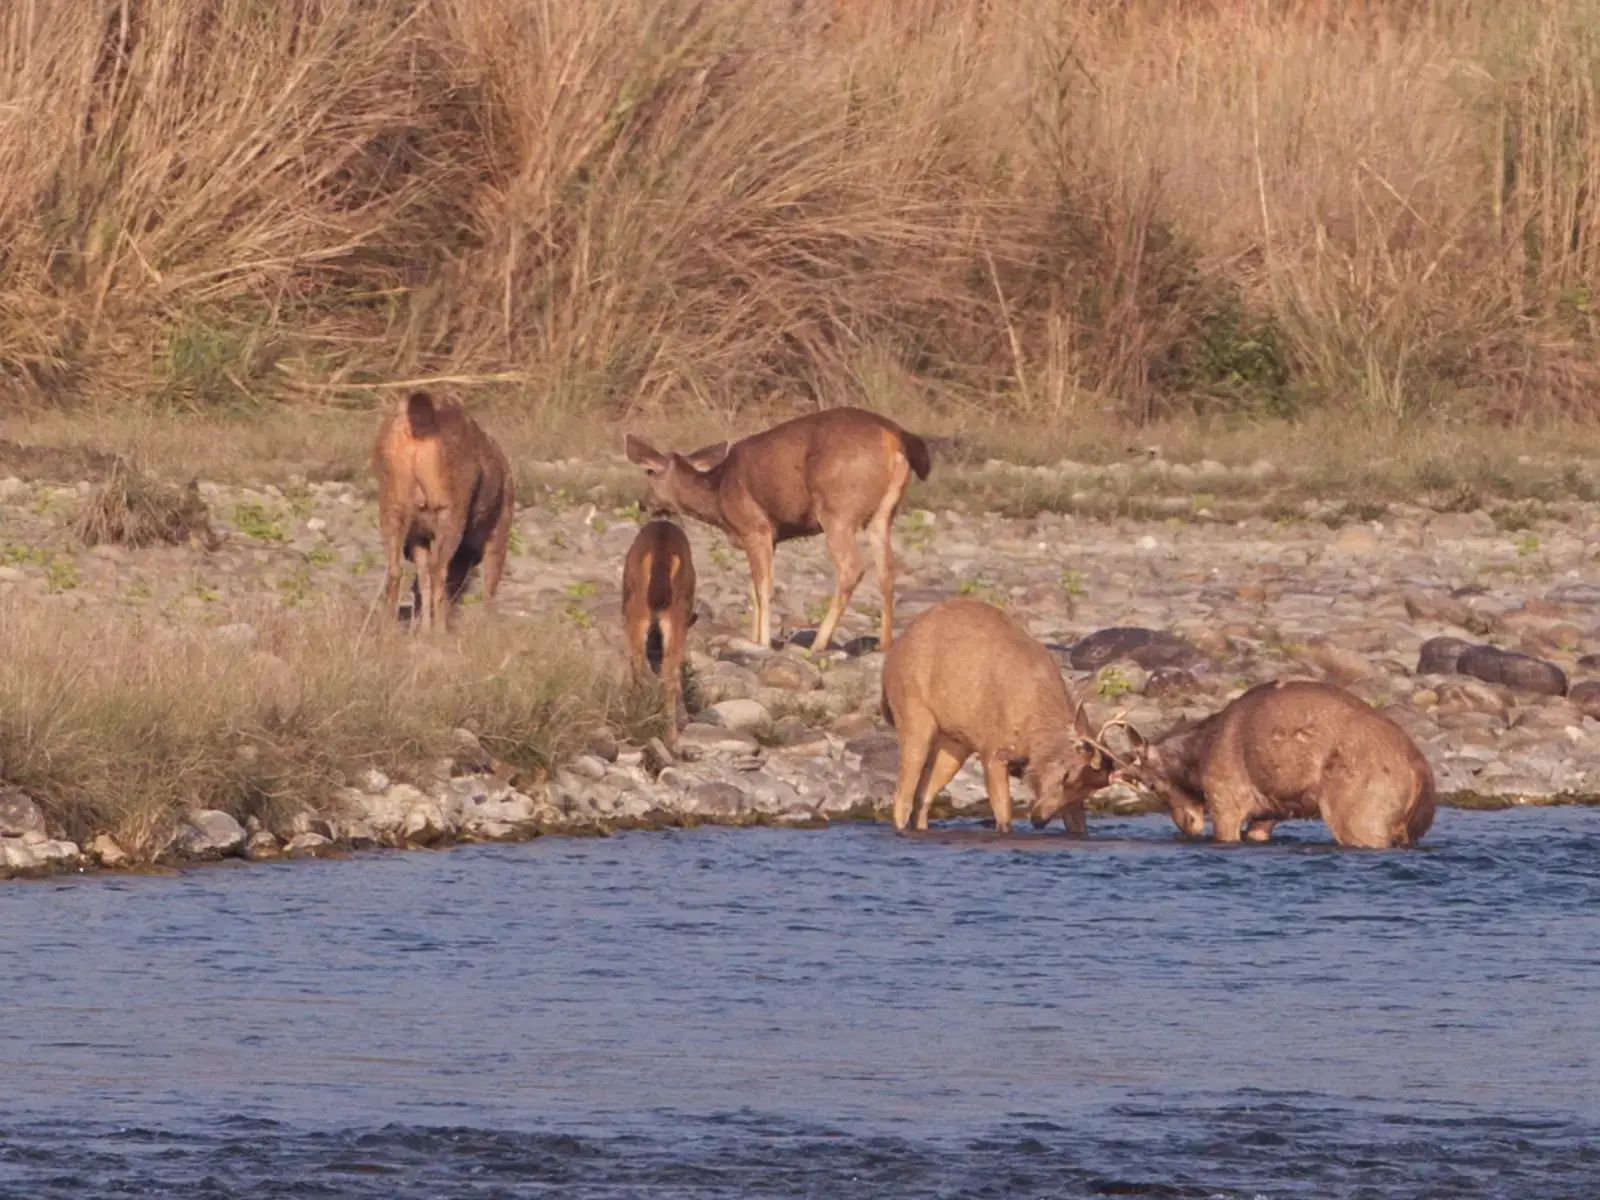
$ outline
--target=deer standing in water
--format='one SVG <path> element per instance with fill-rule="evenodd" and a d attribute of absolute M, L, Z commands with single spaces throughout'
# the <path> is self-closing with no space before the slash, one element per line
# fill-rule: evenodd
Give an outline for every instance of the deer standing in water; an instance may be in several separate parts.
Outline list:
<path fill-rule="evenodd" d="M 1011 830 L 1010 776 L 1023 773 L 1033 795 L 1032 822 L 1040 828 L 1060 814 L 1068 833 L 1086 833 L 1085 799 L 1108 783 L 1113 763 L 1088 728 L 1081 706 L 1075 706 L 1059 668 L 1046 649 L 1000 609 L 973 599 L 949 599 L 916 618 L 885 659 L 882 710 L 900 738 L 899 770 L 893 805 L 895 829 L 904 831 L 916 811 L 916 830 L 926 830 L 930 803 L 974 752 L 980 755 L 997 832 Z"/>
<path fill-rule="evenodd" d="M 1399 725 L 1340 687 L 1308 680 L 1280 680 L 1255 686 L 1211 716 L 1150 742 L 1129 726 L 1133 757 L 1117 768 L 1116 777 L 1141 786 L 1166 800 L 1174 823 L 1188 836 L 1202 835 L 1208 811 L 1218 842 L 1269 841 L 1274 824 L 1285 819 L 1321 817 L 1340 845 L 1373 848 L 1412 846 L 1430 827 L 1435 813 L 1435 781 L 1427 760 Z"/>

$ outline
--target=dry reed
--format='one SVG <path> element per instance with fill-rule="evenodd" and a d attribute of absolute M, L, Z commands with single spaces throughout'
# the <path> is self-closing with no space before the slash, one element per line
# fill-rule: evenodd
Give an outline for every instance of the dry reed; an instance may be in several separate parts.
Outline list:
<path fill-rule="evenodd" d="M 371 382 L 447 374 L 521 405 L 591 413 L 865 400 L 891 409 L 1019 414 L 1060 423 L 1104 405 L 1141 420 L 1172 412 L 1287 414 L 1327 406 L 1374 423 L 1593 415 L 1596 375 L 1593 279 L 1600 169 L 1600 2 L 1505 5 L 1472 0 L 1364 4 L 933 0 L 891 4 L 660 0 L 575 5 L 549 0 L 92 0 L 72 5 L 23 0 L 0 11 L 0 386 L 18 399 L 217 410 L 288 398 L 366 404 Z"/>

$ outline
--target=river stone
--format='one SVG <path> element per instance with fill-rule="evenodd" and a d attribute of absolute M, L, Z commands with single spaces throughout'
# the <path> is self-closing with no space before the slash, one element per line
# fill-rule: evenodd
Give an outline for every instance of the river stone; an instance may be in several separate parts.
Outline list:
<path fill-rule="evenodd" d="M 1150 673 L 1145 683 L 1143 694 L 1146 698 L 1154 700 L 1175 699 L 1195 695 L 1203 690 L 1198 679 L 1189 671 L 1177 668 L 1161 668 Z"/>
<path fill-rule="evenodd" d="M 390 786 L 390 778 L 383 772 L 375 768 L 367 768 L 358 778 L 357 785 L 361 791 L 369 795 L 382 795 Z"/>
<path fill-rule="evenodd" d="M 691 722 L 679 733 L 678 748 L 687 757 L 701 756 L 716 757 L 741 756 L 758 752 L 760 747 L 756 739 L 746 733 L 700 722 Z"/>
<path fill-rule="evenodd" d="M 1564 672 L 1554 664 L 1522 654 L 1504 651 L 1492 646 L 1480 645 L 1464 650 L 1456 661 L 1456 673 L 1472 676 L 1493 683 L 1501 683 L 1516 690 L 1551 695 L 1564 695 L 1567 690 L 1567 680 Z"/>
<path fill-rule="evenodd" d="M 696 689 L 702 697 L 709 701 L 715 702 L 753 698 L 761 685 L 756 672 L 735 662 L 723 661 L 714 664 L 711 668 L 697 676 L 695 680 Z"/>
<path fill-rule="evenodd" d="M 1375 674 L 1376 670 L 1371 662 L 1359 653 L 1336 644 L 1324 637 L 1316 637 L 1303 644 L 1292 648 L 1291 654 L 1299 661 L 1322 671 L 1339 684 L 1348 684 Z"/>
<path fill-rule="evenodd" d="M 1437 690 L 1437 709 L 1442 714 L 1453 714 L 1471 712 L 1498 714 L 1504 711 L 1506 705 L 1499 693 L 1486 683 L 1474 678 L 1446 680 Z"/>
<path fill-rule="evenodd" d="M 736 817 L 745 805 L 745 793 L 734 785 L 719 781 L 705 781 L 693 787 L 686 798 L 685 808 L 692 813 L 712 817 Z"/>
<path fill-rule="evenodd" d="M 182 835 L 180 844 L 187 855 L 196 858 L 216 858 L 233 854 L 243 849 L 247 836 L 246 831 L 231 814 L 218 810 L 202 810 L 190 814 L 187 827 Z"/>
<path fill-rule="evenodd" d="M 1455 674 L 1460 656 L 1474 645 L 1470 642 L 1451 636 L 1429 638 L 1420 648 L 1416 675 L 1446 675 Z"/>
<path fill-rule="evenodd" d="M 330 851 L 334 846 L 330 838 L 313 831 L 307 831 L 297 835 L 288 842 L 284 852 L 291 858 L 308 857 L 318 857 Z"/>
<path fill-rule="evenodd" d="M 1362 525 L 1350 525 L 1343 528 L 1333 540 L 1331 548 L 1335 553 L 1357 556 L 1369 556 L 1377 553 L 1380 548 L 1378 539 L 1371 529 Z"/>
<path fill-rule="evenodd" d="M 1445 593 L 1420 589 L 1413 589 L 1406 592 L 1403 598 L 1404 607 L 1412 620 L 1428 620 L 1455 625 L 1480 635 L 1488 633 L 1495 623 L 1487 614 L 1476 612 L 1460 599 Z"/>
<path fill-rule="evenodd" d="M 1194 648 L 1186 642 L 1166 632 L 1136 627 L 1110 627 L 1091 634 L 1072 647 L 1068 661 L 1074 670 L 1093 671 L 1120 659 L 1126 659 L 1148 670 L 1164 667 L 1180 667 L 1189 665 L 1197 656 Z"/>
<path fill-rule="evenodd" d="M 400 828 L 404 822 L 407 814 L 414 806 L 426 800 L 425 795 L 411 784 L 393 784 L 380 795 L 369 795 L 363 792 L 345 793 L 348 798 L 354 801 L 354 807 L 379 835 L 390 833 Z M 292 830 L 293 834 L 307 830 Z"/>
<path fill-rule="evenodd" d="M 1600 720 L 1600 682 L 1590 680 L 1580 682 L 1572 686 L 1567 697 L 1585 716 Z"/>
<path fill-rule="evenodd" d="M 45 829 L 45 821 L 41 811 L 31 798 L 16 789 L 6 789 L 0 792 L 0 836 L 19 837 L 34 831 L 42 833 Z"/>
<path fill-rule="evenodd" d="M 414 804 L 406 814 L 400 827 L 401 836 L 409 843 L 420 845 L 432 844 L 449 833 L 450 828 L 438 803 L 431 798 L 426 798 Z"/>
<path fill-rule="evenodd" d="M 765 687 L 793 691 L 809 691 L 823 687 L 822 674 L 814 667 L 790 655 L 778 655 L 763 664 L 758 674 L 760 684 Z"/>
<path fill-rule="evenodd" d="M 90 840 L 86 847 L 86 852 L 102 866 L 112 870 L 128 864 L 129 856 L 109 834 L 99 834 Z"/>
<path fill-rule="evenodd" d="M 282 849 L 277 838 L 269 830 L 261 829 L 251 834 L 245 848 L 245 857 L 253 861 L 267 860 L 278 857 Z"/>
<path fill-rule="evenodd" d="M 20 839 L 0 838 L 0 868 L 8 868 L 12 870 L 30 870 L 40 865 L 33 849 L 23 843 Z"/>
<path fill-rule="evenodd" d="M 771 720 L 769 710 L 755 699 L 730 699 L 713 704 L 700 715 L 708 722 L 723 729 L 739 732 L 746 732 L 768 726 Z"/>

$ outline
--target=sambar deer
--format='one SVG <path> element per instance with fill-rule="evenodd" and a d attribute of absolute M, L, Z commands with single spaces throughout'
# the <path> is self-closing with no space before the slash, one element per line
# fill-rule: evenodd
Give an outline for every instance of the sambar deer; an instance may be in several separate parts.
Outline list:
<path fill-rule="evenodd" d="M 630 659 L 637 680 L 652 671 L 663 683 L 668 724 L 663 743 L 675 751 L 678 740 L 677 714 L 688 629 L 694 624 L 695 571 L 688 537 L 678 525 L 661 519 L 643 525 L 626 554 L 622 586 L 624 623 Z"/>
<path fill-rule="evenodd" d="M 437 620 L 447 626 L 449 608 L 461 599 L 472 570 L 481 563 L 484 601 L 493 604 L 504 567 L 514 516 L 514 480 L 504 452 L 455 399 L 437 399 L 419 390 L 395 404 L 381 423 L 371 459 L 379 491 L 379 522 L 387 559 L 384 597 L 391 613 L 396 611 L 404 560 L 415 563 L 413 617 L 427 633 Z"/>
<path fill-rule="evenodd" d="M 1114 764 L 1091 733 L 1081 706 L 1075 706 L 1062 673 L 1046 649 L 1000 609 L 970 598 L 946 600 L 915 619 L 889 653 L 884 664 L 882 702 L 884 715 L 899 735 L 899 769 L 893 804 L 894 827 L 903 832 L 916 812 L 916 830 L 927 830 L 929 805 L 973 753 L 980 755 L 996 830 L 1009 833 L 1011 823 L 1010 776 L 1022 772 L 1033 795 L 1032 821 L 1041 828 L 1059 813 L 1069 834 L 1086 833 L 1085 800 L 1108 783 Z"/>
<path fill-rule="evenodd" d="M 815 652 L 826 649 L 864 572 L 857 545 L 859 532 L 867 530 L 883 601 L 879 649 L 888 650 L 893 639 L 893 579 L 892 522 L 912 474 L 926 480 L 931 466 L 927 442 L 884 417 L 861 408 L 841 407 L 803 415 L 731 444 L 725 441 L 687 454 L 661 453 L 631 434 L 625 439 L 627 458 L 645 468 L 648 478 L 648 500 L 652 513 L 684 513 L 726 532 L 743 548 L 750 566 L 754 606 L 750 639 L 763 646 L 770 645 L 773 552 L 777 542 L 824 533 L 837 576 L 835 594 L 813 642 Z"/>
<path fill-rule="evenodd" d="M 1274 824 L 1284 819 L 1321 818 L 1342 846 L 1383 848 L 1413 845 L 1431 826 L 1435 809 L 1435 781 L 1427 760 L 1400 726 L 1342 688 L 1310 680 L 1280 680 L 1255 686 L 1212 715 L 1151 742 L 1129 727 L 1132 758 L 1119 765 L 1114 777 L 1141 786 L 1167 801 L 1174 824 L 1191 837 L 1202 835 L 1208 810 L 1216 841 L 1269 841 Z"/>

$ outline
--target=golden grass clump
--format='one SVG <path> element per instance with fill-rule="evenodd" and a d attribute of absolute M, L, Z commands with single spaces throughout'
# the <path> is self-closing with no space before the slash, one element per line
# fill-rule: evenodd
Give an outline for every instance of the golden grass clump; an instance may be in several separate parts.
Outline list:
<path fill-rule="evenodd" d="M 24 3 L 0 8 L 0 388 L 22 399 L 223 410 L 283 398 L 367 401 L 373 384 L 427 375 L 481 382 L 511 401 L 594 413 L 865 400 L 892 410 L 998 411 L 1058 422 L 1106 407 L 1140 421 L 1175 411 L 1294 415 L 1320 405 L 1378 422 L 1594 415 L 1597 374 L 1594 284 L 1600 224 L 1600 0 L 1204 3 L 1200 0 L 921 0 L 892 4 L 774 0 L 432 0 L 152 0 Z"/>
<path fill-rule="evenodd" d="M 159 857 L 190 808 L 222 808 L 242 821 L 255 814 L 271 827 L 304 807 L 315 811 L 343 781 L 369 765 L 405 775 L 452 751 L 454 729 L 469 728 L 492 755 L 519 769 L 547 768 L 604 725 L 631 729 L 635 702 L 611 661 L 550 626 L 471 620 L 446 645 L 414 639 L 387 625 L 365 626 L 363 609 L 338 605 L 258 615 L 256 643 L 206 630 L 178 631 L 125 612 L 83 611 L 0 599 L 0 636 L 7 647 L 7 669 L 0 673 L 0 773 L 42 804 L 52 831 L 79 841 L 108 832 L 137 860 Z"/>
<path fill-rule="evenodd" d="M 108 543 L 137 547 L 192 544 L 201 549 L 215 549 L 221 542 L 210 523 L 209 512 L 195 479 L 183 488 L 148 476 L 119 460 L 87 501 L 74 521 L 74 532 L 86 546 Z"/>

